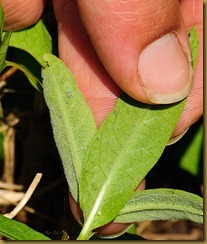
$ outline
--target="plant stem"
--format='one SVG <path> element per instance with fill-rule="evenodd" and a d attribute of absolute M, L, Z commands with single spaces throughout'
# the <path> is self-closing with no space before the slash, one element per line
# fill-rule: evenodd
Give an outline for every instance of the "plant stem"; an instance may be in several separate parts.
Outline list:
<path fill-rule="evenodd" d="M 77 240 L 88 240 L 96 233 L 89 231 L 88 232 L 88 228 L 87 225 L 83 225 L 83 227 L 78 237 L 77 236 Z"/>

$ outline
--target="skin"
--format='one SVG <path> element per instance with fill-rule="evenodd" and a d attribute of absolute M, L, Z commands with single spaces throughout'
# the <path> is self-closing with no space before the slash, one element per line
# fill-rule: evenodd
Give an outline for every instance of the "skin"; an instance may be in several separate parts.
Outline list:
<path fill-rule="evenodd" d="M 203 2 L 200 0 L 170 0 L 144 1 L 139 0 L 135 1 L 130 0 L 126 1 L 80 0 L 53 0 L 54 9 L 58 25 L 59 45 L 59 53 L 60 57 L 70 69 L 74 75 L 78 85 L 93 113 L 97 126 L 98 127 L 114 106 L 118 97 L 122 90 L 126 92 L 131 96 L 140 101 L 148 103 L 152 103 L 147 97 L 144 92 L 137 74 L 137 57 L 146 46 L 153 41 L 164 34 L 176 31 L 180 43 L 185 50 L 189 52 L 189 46 L 186 33 L 192 26 L 196 26 L 198 31 L 200 40 L 199 51 L 199 57 L 196 70 L 194 76 L 193 86 L 189 95 L 183 112 L 172 135 L 172 138 L 178 136 L 199 119 L 203 113 L 203 21 L 203 15 L 202 10 Z M 5 13 L 5 17 L 4 30 L 11 29 L 22 29 L 36 22 L 40 17 L 43 11 L 46 0 L 0 0 Z M 100 234 L 105 235 L 117 233 L 127 226 L 126 225 L 110 223 L 110 224 L 98 230 Z M 70 196 L 70 201 L 71 209 L 77 221 L 81 219 L 82 215 L 81 210 Z M 137 190 L 144 189 L 144 183 L 142 183 Z M 152 24 L 152 18 L 156 24 Z"/>

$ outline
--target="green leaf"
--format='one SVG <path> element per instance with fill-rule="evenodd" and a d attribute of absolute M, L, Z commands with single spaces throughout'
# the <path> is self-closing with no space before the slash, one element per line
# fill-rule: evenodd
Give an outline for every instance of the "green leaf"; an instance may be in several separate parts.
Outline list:
<path fill-rule="evenodd" d="M 188 142 L 189 142 L 189 146 L 187 147 L 186 151 L 180 160 L 180 166 L 181 168 L 186 170 L 190 173 L 195 176 L 197 176 L 199 172 L 199 164 L 201 157 L 203 142 L 203 125 L 201 124 L 196 132 Z"/>
<path fill-rule="evenodd" d="M 203 199 L 197 195 L 184 191 L 180 190 L 168 189 L 152 189 L 135 192 L 133 194 L 129 199 L 124 207 L 115 219 L 114 222 L 123 223 L 130 223 L 143 221 L 150 220 L 188 220 L 193 221 L 199 223 L 203 223 Z"/>
<path fill-rule="evenodd" d="M 17 68 L 25 74 L 28 79 L 30 83 L 35 89 L 41 93 L 42 93 L 42 81 L 39 77 L 38 72 L 39 74 L 38 70 L 36 73 L 35 71 L 35 75 L 30 71 L 32 70 L 29 70 L 26 66 L 28 65 L 23 65 L 30 59 L 25 59 L 22 64 L 19 64 L 15 62 L 9 61 L 5 61 L 5 67 L 12 66 Z M 33 68 L 35 67 L 34 65 Z M 31 63 L 30 64 L 31 66 Z"/>
<path fill-rule="evenodd" d="M 102 124 L 93 139 L 87 152 L 80 178 L 80 205 L 84 215 L 85 222 L 82 230 L 78 238 L 80 240 L 88 239 L 93 235 L 92 230 L 108 223 L 114 219 L 124 206 L 135 189 L 150 170 L 154 166 L 161 155 L 171 135 L 184 107 L 185 101 L 170 105 L 148 105 L 140 103 L 124 95 L 118 100 L 114 109 Z M 198 52 L 198 42 L 197 47 L 191 51 Z M 192 39 L 196 34 L 192 34 Z M 193 60 L 195 66 L 196 60 Z"/>
<path fill-rule="evenodd" d="M 0 5 L 0 43 L 1 45 L 2 39 L 3 26 L 4 20 L 4 14 L 1 4 Z"/>
<path fill-rule="evenodd" d="M 46 64 L 42 57 L 44 53 L 51 53 L 52 51 L 52 40 L 42 20 L 39 20 L 36 24 L 26 29 L 19 31 L 13 32 L 9 45 L 23 50 L 27 52 L 37 60 L 41 65 L 41 66 L 45 66 Z"/>
<path fill-rule="evenodd" d="M 2 30 L 3 30 L 4 17 L 4 13 L 1 5 L 0 3 L 0 73 L 1 73 L 5 66 L 5 62 L 8 48 L 10 39 L 11 37 L 11 31 L 9 31 L 4 34 L 3 34 Z"/>
<path fill-rule="evenodd" d="M 36 231 L 24 224 L 20 222 L 7 218 L 2 215 L 0 215 L 0 234 L 11 240 L 50 240 L 50 238 L 49 238 L 41 233 L 40 233 Z"/>
<path fill-rule="evenodd" d="M 155 164 L 161 155 L 174 129 L 176 123 L 182 111 L 185 101 L 172 105 L 164 105 L 157 106 L 142 104 L 125 95 L 117 102 L 115 108 L 102 124 L 93 139 L 86 156 L 81 175 L 80 182 L 80 204 L 84 214 L 85 222 L 85 227 L 88 231 L 103 225 L 111 221 L 119 212 L 135 189 L 144 178 L 149 171 Z"/>
<path fill-rule="evenodd" d="M 0 73 L 1 73 L 5 66 L 7 52 L 8 48 L 11 35 L 11 32 L 9 31 L 5 33 L 3 37 L 3 39 L 0 45 Z"/>
<path fill-rule="evenodd" d="M 136 235 L 137 231 L 137 228 L 136 224 L 132 224 L 128 230 L 127 231 L 128 234 L 131 234 Z"/>
<path fill-rule="evenodd" d="M 41 83 L 42 81 L 40 73 L 41 73 L 41 67 L 46 65 L 45 61 L 42 59 L 43 53 L 52 53 L 52 40 L 42 20 L 40 20 L 34 25 L 30 28 L 15 32 L 11 35 L 10 31 L 5 33 L 3 40 L 0 47 L 0 72 L 7 66 L 15 66 L 25 74 L 33 87 L 37 89 L 42 94 L 42 88 Z M 0 16 L 2 16 L 2 8 L 0 11 Z M 8 46 L 10 47 L 7 55 Z M 8 58 L 8 61 L 5 61 L 6 57 Z M 3 23 L 3 18 L 1 22 Z"/>
<path fill-rule="evenodd" d="M 189 36 L 189 40 L 192 53 L 193 67 L 194 70 L 196 67 L 197 60 L 198 58 L 198 50 L 199 42 L 199 38 L 196 27 L 192 27 L 188 34 Z"/>
<path fill-rule="evenodd" d="M 14 66 L 21 70 L 25 74 L 32 85 L 40 92 L 42 92 L 40 71 L 41 73 L 41 64 L 42 66 L 46 65 L 42 58 L 43 54 L 47 52 L 47 53 L 52 52 L 52 41 L 50 36 L 42 21 L 41 20 L 31 27 L 27 29 L 15 32 L 11 36 L 11 30 L 5 33 L 2 41 L 2 31 L 4 18 L 4 14 L 2 9 L 0 5 L 0 26 L 1 30 L 0 53 L 0 72 L 7 66 Z M 7 55 L 7 51 L 9 46 L 10 46 L 10 55 Z M 24 55 L 27 51 L 27 57 Z M 6 58 L 9 58 L 9 61 L 6 61 Z M 33 59 L 29 56 L 30 54 L 33 58 Z M 38 60 L 36 62 L 32 59 Z M 35 64 L 39 63 L 39 66 Z M 12 45 L 13 49 L 11 49 Z"/>
<path fill-rule="evenodd" d="M 71 73 L 61 60 L 50 54 L 45 54 L 44 59 L 48 64 L 42 72 L 43 80 L 43 90 L 46 102 L 49 108 L 51 120 L 54 136 L 59 153 L 61 157 L 65 174 L 72 194 L 75 200 L 78 201 L 78 182 L 80 175 L 82 164 L 89 144 L 96 131 L 96 127 L 93 116 L 83 96 L 80 92 L 74 79 Z"/>
<path fill-rule="evenodd" d="M 41 81 L 42 83 L 41 74 L 41 67 L 46 65 L 45 61 L 42 59 L 43 53 L 52 53 L 52 41 L 50 36 L 42 20 L 40 20 L 34 25 L 30 28 L 15 32 L 12 34 L 9 45 L 9 51 L 7 57 L 8 61 L 6 63 L 7 67 L 11 65 L 16 67 L 24 73 L 27 77 L 33 87 L 37 89 L 42 94 L 42 90 Z"/>

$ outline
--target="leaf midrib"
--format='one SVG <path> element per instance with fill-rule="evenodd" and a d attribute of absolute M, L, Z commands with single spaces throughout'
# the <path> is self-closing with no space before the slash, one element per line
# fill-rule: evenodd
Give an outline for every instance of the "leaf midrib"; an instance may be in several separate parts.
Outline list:
<path fill-rule="evenodd" d="M 62 114 L 63 114 L 62 118 L 63 124 L 67 131 L 66 136 L 70 146 L 68 146 L 68 151 L 70 154 L 73 162 L 71 166 L 76 170 L 73 170 L 73 173 L 74 171 L 77 182 L 78 182 L 79 177 L 79 170 L 77 166 L 78 158 L 78 154 L 76 149 L 75 151 L 75 147 L 73 142 L 75 141 L 74 138 L 74 134 L 72 128 L 69 127 L 71 126 L 67 126 L 68 124 L 68 119 L 70 122 L 70 116 L 66 114 L 66 109 L 60 109 L 66 106 L 62 96 L 61 95 L 61 84 L 58 82 L 54 90 L 57 92 L 55 92 L 58 97 L 57 102 L 58 100 L 58 105 Z M 54 80 L 53 72 L 51 72 L 53 77 Z M 75 152 L 74 154 L 72 153 Z"/>
<path fill-rule="evenodd" d="M 130 135 L 124 144 L 119 155 L 115 158 L 113 166 L 111 167 L 109 172 L 107 173 L 107 177 L 103 185 L 102 186 L 101 190 L 98 195 L 95 199 L 93 207 L 88 216 L 88 219 L 93 219 L 93 215 L 94 217 L 97 213 L 101 205 L 102 204 L 99 204 L 104 202 L 101 196 L 104 196 L 106 189 L 107 191 L 107 186 L 110 185 L 111 179 L 113 179 L 114 172 L 116 172 L 116 169 L 119 168 L 117 162 L 123 154 L 127 153 L 124 150 L 124 149 L 130 142 L 131 141 L 131 137 L 133 137 L 133 132 L 137 130 L 137 126 L 140 124 L 148 110 L 146 109 L 147 110 L 143 110 L 142 115 L 141 117 L 140 115 L 138 121 L 131 131 Z M 152 106 L 150 105 L 146 107 L 149 108 Z"/>
<path fill-rule="evenodd" d="M 109 179 L 114 178 L 111 176 L 115 173 L 113 172 L 117 172 L 116 170 L 118 169 L 120 164 L 117 162 L 120 162 L 120 159 L 124 158 L 124 155 L 126 155 L 126 151 L 125 148 L 131 148 L 128 145 L 130 144 L 132 139 L 134 136 L 134 132 L 137 131 L 137 127 L 143 122 L 144 118 L 148 112 L 148 108 L 149 110 L 151 107 L 151 105 L 150 105 L 146 107 L 146 110 L 144 109 L 141 116 L 140 115 L 136 123 L 136 124 L 128 135 L 130 134 L 130 135 L 123 145 L 121 149 L 119 154 L 115 157 L 114 158 L 112 167 L 111 167 L 109 172 L 107 172 L 107 179 Z"/>

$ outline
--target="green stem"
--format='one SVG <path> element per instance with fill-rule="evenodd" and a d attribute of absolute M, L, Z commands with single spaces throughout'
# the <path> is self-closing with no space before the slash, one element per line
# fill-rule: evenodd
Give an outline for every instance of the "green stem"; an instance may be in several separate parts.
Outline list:
<path fill-rule="evenodd" d="M 78 237 L 77 236 L 77 240 L 88 240 L 96 233 L 89 231 L 88 232 L 88 228 L 87 225 L 83 225 L 83 227 Z"/>
<path fill-rule="evenodd" d="M 42 89 L 42 85 L 34 75 L 27 69 L 23 66 L 17 63 L 11 61 L 7 61 L 6 59 L 5 63 L 5 67 L 11 66 L 15 67 L 21 71 L 26 75 L 30 82 L 32 86 L 36 89 L 41 93 L 42 93 L 43 87 Z"/>

